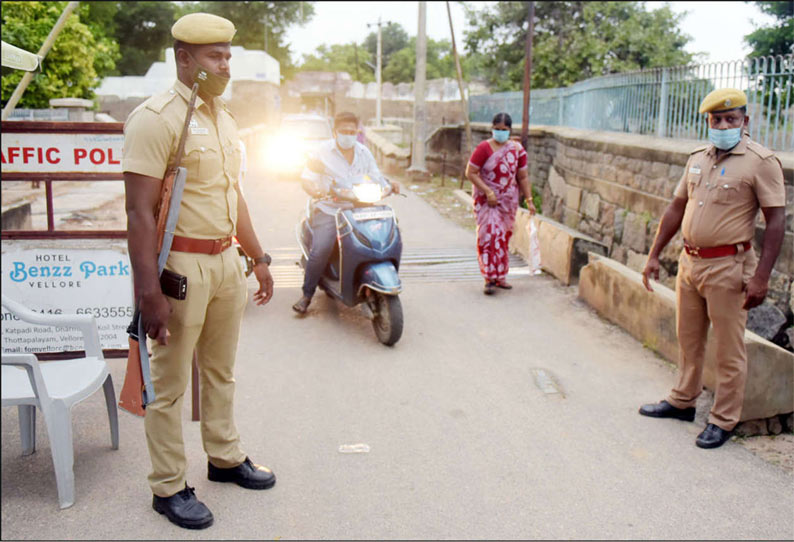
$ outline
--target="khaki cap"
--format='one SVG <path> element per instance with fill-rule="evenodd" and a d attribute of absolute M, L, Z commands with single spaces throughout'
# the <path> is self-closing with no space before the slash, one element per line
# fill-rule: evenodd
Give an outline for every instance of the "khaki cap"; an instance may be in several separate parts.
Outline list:
<path fill-rule="evenodd" d="M 192 13 L 183 16 L 174 23 L 171 30 L 173 38 L 186 43 L 199 45 L 203 44 L 220 43 L 229 43 L 237 31 L 233 23 L 227 19 L 216 15 L 205 13 Z"/>
<path fill-rule="evenodd" d="M 747 103 L 747 98 L 744 92 L 733 88 L 713 90 L 702 101 L 699 108 L 699 113 L 706 113 L 723 111 L 745 106 Z"/>

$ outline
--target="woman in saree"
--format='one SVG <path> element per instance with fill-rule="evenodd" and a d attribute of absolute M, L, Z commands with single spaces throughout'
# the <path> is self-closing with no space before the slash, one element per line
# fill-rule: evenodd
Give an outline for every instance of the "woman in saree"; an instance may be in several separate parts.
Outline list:
<path fill-rule="evenodd" d="M 509 268 L 508 242 L 511 237 L 519 200 L 519 188 L 523 192 L 530 214 L 535 214 L 528 174 L 526 151 L 519 143 L 510 139 L 512 120 L 508 113 L 498 113 L 492 120 L 492 137 L 480 143 L 474 151 L 467 165 L 466 176 L 473 184 L 474 210 L 477 222 L 477 248 L 480 270 L 485 280 L 484 294 L 491 295 L 496 287 L 504 289 L 513 288 L 506 280 Z"/>

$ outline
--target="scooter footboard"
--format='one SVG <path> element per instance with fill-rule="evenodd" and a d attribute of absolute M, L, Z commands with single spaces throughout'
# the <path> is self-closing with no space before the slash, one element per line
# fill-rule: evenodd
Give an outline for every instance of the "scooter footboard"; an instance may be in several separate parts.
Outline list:
<path fill-rule="evenodd" d="M 402 285 L 397 271 L 393 263 L 389 261 L 384 262 L 368 263 L 363 265 L 360 272 L 359 290 L 357 294 L 361 295 L 364 288 L 369 288 L 375 291 L 390 295 L 396 295 L 402 292 Z"/>

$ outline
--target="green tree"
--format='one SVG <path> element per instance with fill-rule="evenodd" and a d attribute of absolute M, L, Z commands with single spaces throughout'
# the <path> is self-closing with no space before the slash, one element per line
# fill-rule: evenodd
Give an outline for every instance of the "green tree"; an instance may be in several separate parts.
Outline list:
<path fill-rule="evenodd" d="M 397 23 L 391 22 L 383 26 L 381 34 L 382 60 L 382 67 L 385 67 L 393 54 L 405 48 L 409 43 L 409 38 L 407 33 L 403 27 Z M 377 29 L 365 38 L 364 45 L 373 59 L 377 59 Z"/>
<path fill-rule="evenodd" d="M 768 26 L 762 26 L 744 37 L 745 42 L 753 49 L 749 57 L 756 57 L 774 55 L 784 55 L 794 53 L 794 1 L 757 1 L 752 3 L 756 4 L 763 12 L 774 17 L 776 22 Z"/>
<path fill-rule="evenodd" d="M 372 62 L 369 52 L 364 47 L 352 43 L 340 45 L 336 44 L 331 46 L 323 45 L 317 47 L 314 53 L 309 55 L 303 55 L 303 61 L 297 71 L 317 71 L 346 72 L 350 74 L 353 79 L 366 83 L 371 82 L 375 80 L 373 71 L 365 62 Z"/>
<path fill-rule="evenodd" d="M 250 49 L 263 49 L 267 43 L 266 52 L 280 62 L 282 75 L 288 77 L 295 69 L 290 57 L 289 44 L 285 41 L 287 29 L 294 24 L 302 25 L 311 20 L 314 15 L 314 2 L 288 1 L 201 1 L 197 2 L 183 2 L 177 15 L 193 12 L 206 12 L 216 14 L 227 18 L 235 24 L 237 31 L 232 43 Z"/>
<path fill-rule="evenodd" d="M 416 37 L 411 37 L 406 47 L 392 54 L 383 71 L 383 80 L 394 83 L 411 82 L 415 81 L 416 49 Z M 456 77 L 456 71 L 450 42 L 446 40 L 438 41 L 427 39 L 426 72 L 426 79 L 434 79 L 444 77 Z"/>
<path fill-rule="evenodd" d="M 116 2 L 84 2 L 89 8 L 88 26 L 104 28 L 108 35 L 115 37 L 118 43 L 121 56 L 116 65 L 116 75 L 144 75 L 154 62 L 164 59 L 163 51 L 173 43 L 170 31 L 175 19 L 176 5 L 171 2 L 149 1 L 118 1 Z"/>
<path fill-rule="evenodd" d="M 693 57 L 683 49 L 690 38 L 679 31 L 678 24 L 682 16 L 674 14 L 667 5 L 648 12 L 642 2 L 565 1 L 561 2 L 535 2 L 532 88 L 551 88 L 565 86 L 591 77 L 632 70 L 686 64 Z M 484 78 L 498 90 L 520 90 L 523 85 L 524 53 L 527 30 L 527 10 L 525 2 L 512 1 L 493 4 L 480 10 L 466 9 L 470 30 L 465 33 L 465 44 L 470 57 L 469 65 L 480 70 L 475 75 Z"/>
<path fill-rule="evenodd" d="M 73 97 L 92 99 L 94 95 L 93 90 L 100 84 L 101 78 L 113 72 L 116 60 L 120 57 L 117 43 L 104 33 L 104 29 L 98 24 L 81 22 L 90 19 L 90 6 L 82 4 L 71 14 L 44 61 L 40 72 L 35 75 L 19 103 L 19 107 L 38 108 L 47 108 L 51 98 Z M 29 51 L 37 52 L 43 44 L 68 2 L 17 2 L 5 1 L 2 7 L 2 40 Z M 7 102 L 23 75 L 20 71 L 3 68 L 2 77 L 2 102 Z"/>

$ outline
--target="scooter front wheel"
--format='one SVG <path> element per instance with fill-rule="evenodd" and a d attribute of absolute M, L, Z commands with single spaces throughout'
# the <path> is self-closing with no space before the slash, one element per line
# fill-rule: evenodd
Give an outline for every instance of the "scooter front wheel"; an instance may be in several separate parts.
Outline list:
<path fill-rule="evenodd" d="M 373 318 L 372 322 L 375 333 L 379 341 L 386 346 L 392 346 L 400 339 L 403 329 L 403 314 L 400 300 L 398 296 L 387 295 L 377 292 L 372 292 L 373 298 L 371 303 L 371 307 L 373 314 Z"/>

